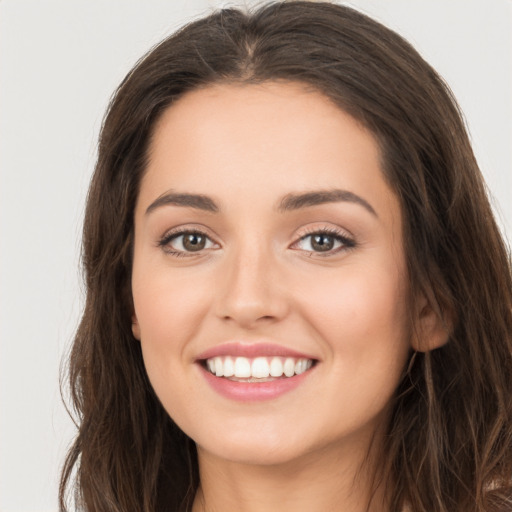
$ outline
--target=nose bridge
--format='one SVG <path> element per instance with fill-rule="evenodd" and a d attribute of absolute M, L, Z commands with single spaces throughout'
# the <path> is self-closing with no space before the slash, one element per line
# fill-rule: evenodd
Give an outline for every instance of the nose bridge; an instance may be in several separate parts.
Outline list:
<path fill-rule="evenodd" d="M 270 291 L 268 287 L 269 283 L 269 278 L 273 271 L 272 256 L 262 243 L 258 244 L 254 241 L 249 241 L 233 253 L 231 272 L 232 286 L 231 294 L 235 297 L 238 295 L 245 297 L 249 300 L 263 299 Z"/>
<path fill-rule="evenodd" d="M 248 236 L 230 249 L 226 257 L 224 272 L 220 279 L 222 291 L 218 295 L 219 300 L 218 311 L 221 317 L 233 320 L 245 326 L 249 326 L 261 319 L 279 319 L 286 313 L 286 300 L 278 278 L 277 263 L 268 241 L 256 236 Z"/>

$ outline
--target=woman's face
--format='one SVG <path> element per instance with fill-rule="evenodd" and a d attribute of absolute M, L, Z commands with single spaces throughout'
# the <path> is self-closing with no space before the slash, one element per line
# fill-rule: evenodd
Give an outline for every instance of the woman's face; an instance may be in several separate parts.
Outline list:
<path fill-rule="evenodd" d="M 345 449 L 366 444 L 379 426 L 385 425 L 391 399 L 402 373 L 409 351 L 408 292 L 403 249 L 399 203 L 383 177 L 378 146 L 370 133 L 322 95 L 295 84 L 268 83 L 261 85 L 218 85 L 188 93 L 166 111 L 155 130 L 135 212 L 135 240 L 132 282 L 134 305 L 133 332 L 141 342 L 146 370 L 157 395 L 172 418 L 198 445 L 199 453 L 245 463 L 269 464 L 289 461 L 326 449 Z"/>

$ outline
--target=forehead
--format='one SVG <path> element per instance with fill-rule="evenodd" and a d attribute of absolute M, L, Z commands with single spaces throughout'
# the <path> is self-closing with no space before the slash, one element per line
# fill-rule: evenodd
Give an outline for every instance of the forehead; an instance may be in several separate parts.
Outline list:
<path fill-rule="evenodd" d="M 255 85 L 219 84 L 187 93 L 166 110 L 156 126 L 150 146 L 148 167 L 142 182 L 140 200 L 144 202 L 153 200 L 168 189 L 178 189 L 215 196 L 231 193 L 231 199 L 238 198 L 242 203 L 258 195 L 277 196 L 313 188 L 318 189 L 342 188 L 387 200 L 394 195 L 385 182 L 381 169 L 381 157 L 379 147 L 372 134 L 324 95 L 301 84 L 271 82 Z"/>
<path fill-rule="evenodd" d="M 155 128 L 149 155 L 155 158 L 155 150 L 163 150 L 162 145 L 170 144 L 172 135 L 178 137 L 181 147 L 189 149 L 184 143 L 193 139 L 194 145 L 208 142 L 211 147 L 216 146 L 221 150 L 235 149 L 241 145 L 247 146 L 252 142 L 260 152 L 259 157 L 265 156 L 260 150 L 276 150 L 279 146 L 286 150 L 284 142 L 309 142 L 305 149 L 309 150 L 321 144 L 323 152 L 336 146 L 342 151 L 348 142 L 352 145 L 357 141 L 365 143 L 372 156 L 379 158 L 376 141 L 362 125 L 336 105 L 330 98 L 306 85 L 293 82 L 265 82 L 261 84 L 240 84 L 234 83 L 216 84 L 188 92 L 172 104 L 164 113 Z M 294 155 L 288 155 L 287 160 L 291 159 Z"/>

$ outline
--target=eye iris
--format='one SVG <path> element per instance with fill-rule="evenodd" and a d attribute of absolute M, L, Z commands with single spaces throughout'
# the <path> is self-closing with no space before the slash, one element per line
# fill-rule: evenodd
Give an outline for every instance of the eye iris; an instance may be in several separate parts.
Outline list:
<path fill-rule="evenodd" d="M 190 233 L 183 236 L 183 247 L 188 251 L 199 251 L 205 248 L 206 242 L 206 237 L 200 234 L 194 233 Z"/>
<path fill-rule="evenodd" d="M 316 251 L 321 251 L 319 252 L 331 250 L 334 246 L 334 238 L 331 236 L 323 234 L 312 235 L 311 247 Z"/>

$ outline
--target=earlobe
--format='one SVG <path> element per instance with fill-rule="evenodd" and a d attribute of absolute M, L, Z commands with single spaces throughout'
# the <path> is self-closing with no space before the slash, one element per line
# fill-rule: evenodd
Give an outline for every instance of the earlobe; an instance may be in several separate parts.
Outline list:
<path fill-rule="evenodd" d="M 416 336 L 413 336 L 412 345 L 413 349 L 419 352 L 427 352 L 439 348 L 448 342 L 452 327 L 452 322 L 449 314 L 441 314 L 432 307 L 426 298 L 423 298 L 419 301 L 420 305 L 419 312 L 416 319 Z"/>
<path fill-rule="evenodd" d="M 140 327 L 135 313 L 133 313 L 132 318 L 132 333 L 135 338 L 140 341 L 141 337 L 140 332 Z"/>

